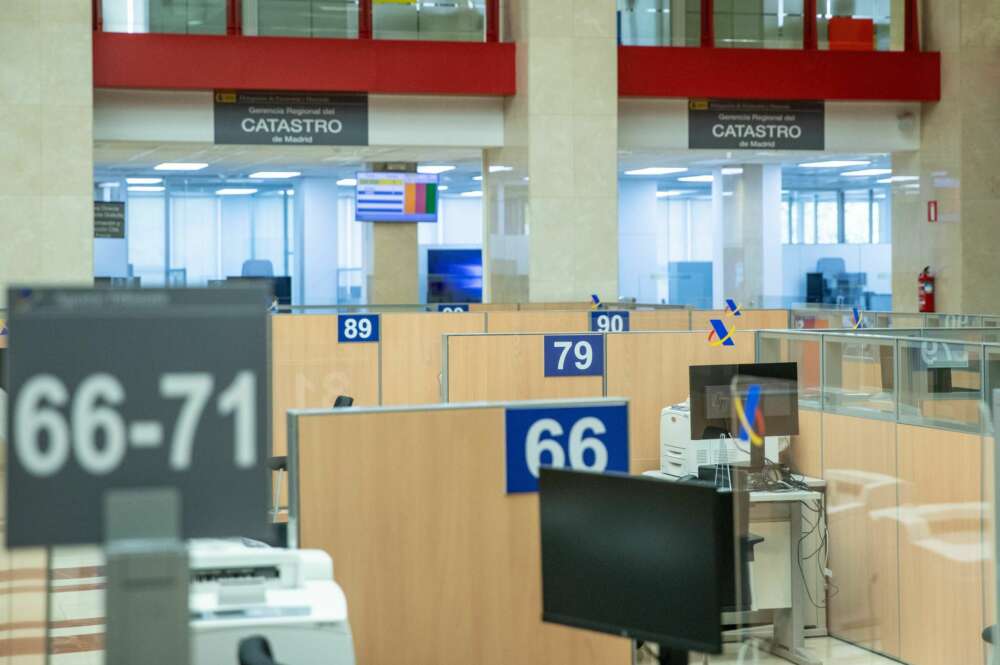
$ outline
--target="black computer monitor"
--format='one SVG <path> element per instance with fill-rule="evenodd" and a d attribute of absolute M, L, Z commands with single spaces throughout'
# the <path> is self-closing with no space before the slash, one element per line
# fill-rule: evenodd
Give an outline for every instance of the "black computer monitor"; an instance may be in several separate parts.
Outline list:
<path fill-rule="evenodd" d="M 292 302 L 291 285 L 291 277 L 287 276 L 257 277 L 244 276 L 240 277 L 227 277 L 226 283 L 238 283 L 246 281 L 264 281 L 272 283 L 272 296 L 277 299 L 279 305 L 284 306 L 291 306 Z"/>
<path fill-rule="evenodd" d="M 732 398 L 737 395 L 745 406 L 752 385 L 760 386 L 760 412 L 762 421 L 759 433 L 763 436 L 782 436 L 798 434 L 798 387 L 797 364 L 793 362 L 773 363 L 689 366 L 691 436 L 693 440 L 714 439 L 724 435 L 735 437 L 739 434 L 739 424 Z"/>
<path fill-rule="evenodd" d="M 721 585 L 723 561 L 732 562 L 733 539 L 731 497 L 704 483 L 676 483 L 641 477 L 542 468 L 539 487 L 542 561 L 543 621 L 659 643 L 662 651 L 721 653 Z"/>
<path fill-rule="evenodd" d="M 769 436 L 789 436 L 798 434 L 798 387 L 797 364 L 793 362 L 774 363 L 691 366 L 689 370 L 691 440 L 716 439 L 720 437 L 741 438 L 741 423 L 733 397 L 738 397 L 745 418 L 756 434 L 763 438 Z M 750 445 L 750 470 L 760 470 L 765 464 L 764 445 Z M 759 408 L 751 409 L 750 395 L 756 391 Z"/>

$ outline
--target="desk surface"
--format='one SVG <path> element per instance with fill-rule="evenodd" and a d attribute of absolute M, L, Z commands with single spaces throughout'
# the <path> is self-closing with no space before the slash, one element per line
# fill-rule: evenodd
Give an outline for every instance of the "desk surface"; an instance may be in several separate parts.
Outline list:
<path fill-rule="evenodd" d="M 822 496 L 820 491 L 790 490 L 786 491 L 751 491 L 751 503 L 776 503 L 820 500 Z M 826 482 L 821 479 L 804 476 L 800 478 L 809 486 L 818 490 L 826 486 Z M 659 471 L 652 470 L 642 473 L 645 476 L 666 481 L 675 480 Z"/>

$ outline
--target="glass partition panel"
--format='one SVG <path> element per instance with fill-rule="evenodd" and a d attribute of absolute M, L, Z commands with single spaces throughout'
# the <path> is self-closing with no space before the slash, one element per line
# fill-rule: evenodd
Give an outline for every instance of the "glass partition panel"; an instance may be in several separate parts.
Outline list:
<path fill-rule="evenodd" d="M 899 421 L 905 423 L 979 432 L 981 427 L 980 406 L 982 399 L 982 346 L 934 339 L 915 340 L 899 339 L 899 396 Z"/>
<path fill-rule="evenodd" d="M 693 26 L 695 31 L 689 35 L 687 31 L 688 24 L 686 12 L 682 11 L 685 3 L 678 5 L 670 0 L 618 0 L 619 37 L 622 45 L 639 46 L 700 46 L 700 18 Z"/>
<path fill-rule="evenodd" d="M 226 34 L 227 22 L 226 0 L 102 0 L 101 13 L 103 29 L 109 32 L 152 33 L 206 34 Z"/>
<path fill-rule="evenodd" d="M 786 335 L 762 332 L 758 338 L 757 362 L 796 362 L 798 369 L 799 395 L 799 405 L 813 409 L 822 409 L 821 394 L 821 335 Z"/>
<path fill-rule="evenodd" d="M 992 328 L 1000 328 L 1000 316 L 982 316 L 982 323 L 983 327 Z"/>
<path fill-rule="evenodd" d="M 358 0 L 243 0 L 243 26 L 245 34 L 272 36 L 319 37 L 326 38 L 356 38 L 358 33 Z"/>
<path fill-rule="evenodd" d="M 889 316 L 890 322 L 889 327 L 896 328 L 922 328 L 924 325 L 924 315 L 918 314 L 891 313 Z"/>
<path fill-rule="evenodd" d="M 963 328 L 982 327 L 983 323 L 981 316 L 975 315 L 951 314 L 925 314 L 925 327 L 956 328 Z"/>
<path fill-rule="evenodd" d="M 716 47 L 795 49 L 801 49 L 803 45 L 803 0 L 714 0 L 714 22 Z"/>
<path fill-rule="evenodd" d="M 433 40 L 442 41 L 483 41 L 485 37 L 485 0 L 413 0 L 409 2 L 396 0 L 389 2 L 374 0 L 373 5 L 373 36 L 379 39 Z"/>
<path fill-rule="evenodd" d="M 824 339 L 823 396 L 824 410 L 841 413 L 850 413 L 880 419 L 894 419 L 896 410 L 895 398 L 895 340 L 882 338 L 867 338 L 842 335 L 826 335 Z"/>

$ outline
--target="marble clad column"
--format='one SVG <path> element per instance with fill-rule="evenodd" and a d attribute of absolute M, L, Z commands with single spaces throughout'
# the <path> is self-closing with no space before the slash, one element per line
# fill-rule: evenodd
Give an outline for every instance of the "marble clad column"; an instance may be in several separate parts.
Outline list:
<path fill-rule="evenodd" d="M 937 311 L 952 313 L 1000 313 L 1000 270 L 996 269 L 1000 250 L 1000 171 L 997 167 L 1000 155 L 1000 6 L 996 0 L 963 0 L 960 12 L 953 2 L 923 2 L 921 22 L 923 49 L 942 52 L 942 101 L 923 105 L 921 121 L 921 150 L 892 155 L 895 176 L 918 176 L 919 182 L 895 182 L 893 194 L 893 303 L 897 311 L 915 311 L 917 306 L 917 274 L 928 264 L 937 274 Z M 928 223 L 928 201 L 937 201 L 939 222 Z"/>
<path fill-rule="evenodd" d="M 0 3 L 0 232 L 0 309 L 5 306 L 7 286 L 13 283 L 93 283 L 93 141 L 92 118 L 93 97 L 91 0 L 13 0 Z"/>
<path fill-rule="evenodd" d="M 506 101 L 506 148 L 487 151 L 484 165 L 486 298 L 500 300 L 563 301 L 587 300 L 593 292 L 610 301 L 618 298 L 617 128 L 618 124 L 616 6 L 607 0 L 511 0 L 505 4 L 510 26 L 507 37 L 516 41 L 518 50 L 518 95 Z"/>

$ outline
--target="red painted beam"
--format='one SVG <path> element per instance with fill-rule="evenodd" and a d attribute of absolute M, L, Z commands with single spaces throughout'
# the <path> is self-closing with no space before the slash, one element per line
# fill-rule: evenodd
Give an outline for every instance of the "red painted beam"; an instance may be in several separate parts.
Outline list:
<path fill-rule="evenodd" d="M 507 96 L 516 94 L 515 44 L 502 43 L 373 40 L 109 33 L 94 33 L 94 86 L 100 88 L 289 90 L 454 95 Z"/>
<path fill-rule="evenodd" d="M 620 46 L 619 51 L 619 96 L 626 97 L 697 98 L 702 97 L 742 99 L 938 101 L 941 94 L 940 54 L 915 52 L 875 52 L 735 49 Z"/>

